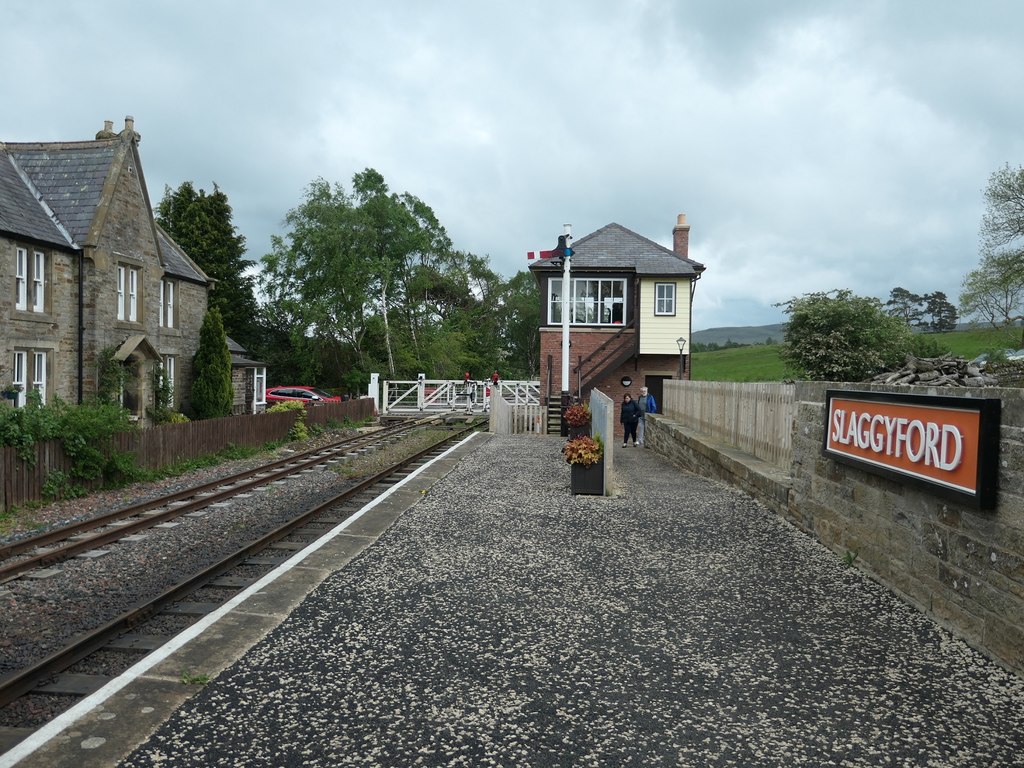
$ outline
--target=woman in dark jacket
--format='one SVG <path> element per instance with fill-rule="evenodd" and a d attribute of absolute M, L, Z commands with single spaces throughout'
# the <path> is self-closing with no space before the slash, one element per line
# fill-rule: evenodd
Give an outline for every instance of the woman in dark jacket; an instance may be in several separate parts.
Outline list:
<path fill-rule="evenodd" d="M 632 400 L 630 393 L 625 393 L 620 412 L 620 421 L 623 425 L 624 429 L 623 447 L 627 446 L 628 440 L 632 437 L 634 448 L 637 444 L 637 426 L 641 416 L 641 412 L 639 404 Z"/>

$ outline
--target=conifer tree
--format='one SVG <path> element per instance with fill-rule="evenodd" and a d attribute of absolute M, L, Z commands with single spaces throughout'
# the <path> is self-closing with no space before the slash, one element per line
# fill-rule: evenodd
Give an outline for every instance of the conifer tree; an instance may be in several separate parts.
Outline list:
<path fill-rule="evenodd" d="M 233 399 L 233 391 L 231 381 L 231 356 L 227 344 L 227 338 L 220 312 L 215 308 L 207 312 L 200 331 L 200 344 L 194 360 L 194 370 L 191 404 L 195 418 L 203 419 L 227 416 L 231 414 Z"/>
<path fill-rule="evenodd" d="M 197 192 L 192 183 L 185 181 L 173 192 L 168 186 L 156 212 L 158 222 L 216 284 L 209 295 L 209 307 L 220 310 L 226 333 L 252 353 L 258 345 L 259 333 L 255 321 L 258 311 L 254 292 L 255 278 L 245 272 L 253 265 L 245 259 L 245 237 L 239 234 L 232 221 L 232 210 L 225 193 L 215 185 L 212 194 L 201 189 Z"/>

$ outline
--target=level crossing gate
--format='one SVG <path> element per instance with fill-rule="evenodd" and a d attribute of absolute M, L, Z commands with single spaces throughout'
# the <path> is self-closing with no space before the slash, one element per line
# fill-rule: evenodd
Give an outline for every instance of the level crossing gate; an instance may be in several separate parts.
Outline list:
<path fill-rule="evenodd" d="M 540 405 L 540 381 L 499 381 L 496 385 L 489 381 L 433 380 L 420 377 L 415 380 L 384 380 L 381 387 L 381 413 L 385 415 L 417 415 L 427 413 L 448 413 L 453 412 L 482 413 L 490 411 L 491 399 L 497 397 L 512 405 Z M 371 377 L 371 394 L 375 385 L 374 377 Z"/>

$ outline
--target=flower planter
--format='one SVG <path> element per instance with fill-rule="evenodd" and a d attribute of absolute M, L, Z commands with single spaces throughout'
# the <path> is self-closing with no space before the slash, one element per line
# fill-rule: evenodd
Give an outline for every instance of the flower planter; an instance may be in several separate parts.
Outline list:
<path fill-rule="evenodd" d="M 571 465 L 571 490 L 574 495 L 584 494 L 589 495 L 604 495 L 604 462 L 603 459 L 588 467 L 578 464 Z"/>
<path fill-rule="evenodd" d="M 569 426 L 569 439 L 582 436 L 590 436 L 590 425 L 588 424 L 578 426 Z"/>

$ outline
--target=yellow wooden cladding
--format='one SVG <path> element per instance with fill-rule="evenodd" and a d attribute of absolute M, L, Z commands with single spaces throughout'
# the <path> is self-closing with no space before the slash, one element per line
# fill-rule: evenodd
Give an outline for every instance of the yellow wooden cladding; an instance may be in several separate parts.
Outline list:
<path fill-rule="evenodd" d="M 651 278 L 641 280 L 639 300 L 640 326 L 640 354 L 679 355 L 677 339 L 681 336 L 689 340 L 690 330 L 689 323 L 690 281 L 685 279 Z M 675 315 L 655 315 L 655 285 L 660 283 L 675 283 Z"/>

